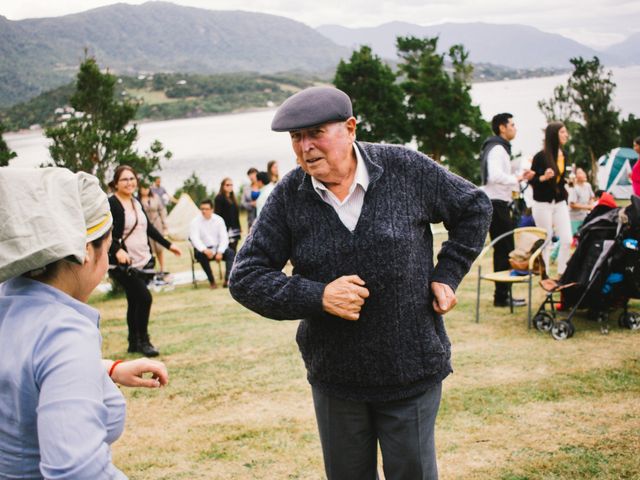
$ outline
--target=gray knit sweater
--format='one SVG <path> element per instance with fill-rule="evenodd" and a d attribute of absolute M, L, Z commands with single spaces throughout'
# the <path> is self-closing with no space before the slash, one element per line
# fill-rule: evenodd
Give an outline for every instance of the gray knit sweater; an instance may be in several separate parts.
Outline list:
<path fill-rule="evenodd" d="M 442 317 L 434 313 L 429 285 L 433 281 L 445 283 L 455 290 L 483 246 L 491 217 L 491 205 L 485 194 L 469 182 L 449 172 L 421 153 L 399 146 L 357 143 L 370 175 L 370 182 L 356 229 L 352 233 L 343 225 L 334 209 L 323 201 L 313 189 L 309 176 L 299 167 L 278 183 L 236 258 L 230 281 L 230 292 L 239 303 L 264 316 L 275 319 L 301 319 L 297 334 L 297 341 L 312 385 L 327 394 L 356 401 L 386 401 L 405 398 L 421 393 L 451 373 L 450 346 Z M 358 321 L 348 321 L 325 313 L 322 308 L 322 295 L 326 284 L 341 276 L 357 274 L 365 281 L 369 292 Z M 430 224 L 444 222 L 450 236 L 438 254 L 437 266 L 433 265 L 433 242 Z M 294 266 L 292 277 L 285 275 L 282 270 L 289 258 Z"/>

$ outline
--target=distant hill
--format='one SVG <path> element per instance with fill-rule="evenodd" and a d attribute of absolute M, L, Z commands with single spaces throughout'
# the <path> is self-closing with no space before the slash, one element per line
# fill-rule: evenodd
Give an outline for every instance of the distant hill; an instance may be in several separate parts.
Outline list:
<path fill-rule="evenodd" d="M 613 45 L 606 49 L 606 53 L 620 58 L 623 64 L 637 65 L 640 64 L 640 32 L 631 36 L 624 41 L 620 43 Z"/>
<path fill-rule="evenodd" d="M 61 17 L 12 21 L 0 16 L 0 107 L 12 105 L 70 81 L 76 73 L 85 48 L 97 58 L 99 65 L 119 74 L 135 74 L 139 72 L 185 72 L 209 74 L 231 72 L 249 72 L 270 73 L 292 71 L 332 74 L 340 58 L 350 53 L 302 23 L 278 16 L 238 11 L 216 11 L 180 6 L 164 2 L 151 2 L 140 5 L 117 4 Z"/>
<path fill-rule="evenodd" d="M 535 28 L 522 25 L 510 25 L 479 23 L 447 23 L 431 26 L 423 26 L 401 22 L 390 22 L 377 27 L 361 28 L 347 28 L 335 25 L 320 26 L 316 30 L 336 43 L 351 48 L 357 48 L 361 45 L 367 44 L 382 58 L 396 59 L 395 37 L 411 35 L 422 37 L 440 36 L 439 47 L 444 51 L 454 44 L 462 43 L 470 53 L 470 61 L 474 63 L 487 63 L 514 68 L 567 68 L 569 58 L 577 56 L 590 57 L 597 54 L 605 64 L 620 62 L 614 53 L 600 52 L 560 35 L 543 32 Z"/>

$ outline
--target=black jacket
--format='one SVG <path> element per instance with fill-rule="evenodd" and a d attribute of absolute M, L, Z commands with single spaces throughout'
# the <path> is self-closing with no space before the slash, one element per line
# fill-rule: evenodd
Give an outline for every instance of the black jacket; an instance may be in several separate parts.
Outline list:
<path fill-rule="evenodd" d="M 220 194 L 214 198 L 214 213 L 222 217 L 228 230 L 232 228 L 240 230 L 239 211 L 237 204 L 233 203 Z"/>
<path fill-rule="evenodd" d="M 110 265 L 117 265 L 118 263 L 115 254 L 122 247 L 126 252 L 126 245 L 122 242 L 125 219 L 124 207 L 114 194 L 108 198 L 113 219 L 112 242 L 109 252 L 109 261 Z M 172 243 L 165 239 L 162 235 L 147 218 L 147 241 L 149 237 L 168 249 Z M 136 198 L 132 197 L 134 202 L 139 202 Z M 147 217 L 142 208 L 145 218 Z"/>
<path fill-rule="evenodd" d="M 558 202 L 568 199 L 568 193 L 565 187 L 566 183 L 565 179 L 566 165 L 568 165 L 568 158 L 566 152 L 563 151 L 565 161 L 564 163 L 565 167 L 560 174 L 560 180 L 555 176 L 551 179 L 541 183 L 540 178 L 545 172 L 547 167 L 544 151 L 538 152 L 534 157 L 532 163 L 531 168 L 536 174 L 529 182 L 533 190 L 533 197 L 535 201 L 551 203 L 554 200 Z"/>

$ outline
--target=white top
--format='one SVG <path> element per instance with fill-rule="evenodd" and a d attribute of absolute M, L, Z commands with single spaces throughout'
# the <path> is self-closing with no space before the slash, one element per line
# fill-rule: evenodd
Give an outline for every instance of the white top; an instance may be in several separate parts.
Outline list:
<path fill-rule="evenodd" d="M 509 202 L 512 200 L 512 192 L 519 190 L 519 184 L 517 178 L 512 172 L 510 156 L 502 145 L 495 145 L 489 152 L 487 158 L 487 183 L 482 188 L 489 198 L 493 200 L 501 200 Z"/>
<path fill-rule="evenodd" d="M 568 189 L 568 203 L 589 204 L 591 200 L 595 196 L 590 183 L 586 182 L 581 185 L 575 183 L 573 187 Z M 576 209 L 570 208 L 570 216 L 571 220 L 584 220 L 589 212 L 583 209 Z"/>
<path fill-rule="evenodd" d="M 269 196 L 275 187 L 276 184 L 270 183 L 260 188 L 260 193 L 256 201 L 256 217 L 259 215 L 267 200 Z"/>
<path fill-rule="evenodd" d="M 207 220 L 202 214 L 199 215 L 191 221 L 189 238 L 195 249 L 201 252 L 208 248 L 212 249 L 219 253 L 223 253 L 228 248 L 229 244 L 228 235 L 224 220 L 218 215 L 213 212 L 211 218 Z"/>
<path fill-rule="evenodd" d="M 342 222 L 350 231 L 354 231 L 361 213 L 365 194 L 369 185 L 370 178 L 365 164 L 357 147 L 353 145 L 357 163 L 354 179 L 349 189 L 348 195 L 341 201 L 321 182 L 311 176 L 311 181 L 314 188 L 323 201 L 333 207 Z"/>

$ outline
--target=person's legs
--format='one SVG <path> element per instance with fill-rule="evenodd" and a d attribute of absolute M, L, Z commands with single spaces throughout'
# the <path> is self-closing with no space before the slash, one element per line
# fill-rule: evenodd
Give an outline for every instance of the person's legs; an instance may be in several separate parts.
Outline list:
<path fill-rule="evenodd" d="M 206 275 L 210 285 L 215 285 L 215 281 L 210 265 L 210 259 L 205 255 L 199 251 L 194 249 L 194 257 L 200 264 L 202 268 Z"/>
<path fill-rule="evenodd" d="M 223 259 L 225 262 L 225 274 L 224 285 L 226 286 L 228 282 L 229 276 L 233 265 L 234 257 L 235 259 L 235 254 L 234 250 L 230 247 L 228 247 L 223 254 Z"/>
<path fill-rule="evenodd" d="M 496 238 L 502 234 L 512 230 L 512 221 L 507 202 L 499 200 L 492 200 L 493 212 L 489 233 L 492 240 Z M 514 248 L 514 243 L 513 236 L 508 236 L 495 245 L 493 253 L 493 259 L 494 271 L 502 271 L 510 269 L 509 258 L 509 254 Z M 495 282 L 494 302 L 504 304 L 508 301 L 509 291 L 509 285 L 505 283 L 501 283 Z"/>
<path fill-rule="evenodd" d="M 326 474 L 328 480 L 372 480 L 377 479 L 377 443 L 372 421 L 371 413 L 367 403 L 346 401 L 327 395 L 312 386 L 312 392 L 322 448 Z"/>
<path fill-rule="evenodd" d="M 541 202 L 533 201 L 532 213 L 536 226 L 546 230 L 549 237 L 553 236 L 553 224 L 552 220 L 553 214 L 553 204 L 545 202 Z M 548 270 L 550 264 L 551 242 L 549 242 L 544 250 L 542 254 L 544 262 Z"/>
<path fill-rule="evenodd" d="M 373 404 L 374 421 L 382 453 L 384 474 L 387 480 L 436 480 L 438 476 L 434 436 L 435 422 L 441 399 L 442 384 L 438 383 L 422 394 L 411 398 L 393 402 L 382 402 Z"/>
<path fill-rule="evenodd" d="M 554 231 L 559 238 L 559 251 L 557 263 L 557 271 L 559 275 L 562 275 L 566 269 L 566 266 L 571 254 L 570 251 L 572 238 L 571 227 L 571 223 L 567 203 L 563 201 L 555 204 L 553 211 L 553 227 Z"/>
<path fill-rule="evenodd" d="M 139 352 L 143 350 L 141 346 L 146 345 L 152 346 L 149 342 L 148 327 L 152 298 L 144 280 L 136 275 L 130 274 L 116 269 L 111 272 L 112 277 L 124 288 L 127 300 L 127 316 L 129 352 Z M 154 352 L 150 349 L 146 349 L 143 353 L 149 356 L 153 356 Z M 156 350 L 155 355 L 158 354 Z"/>

